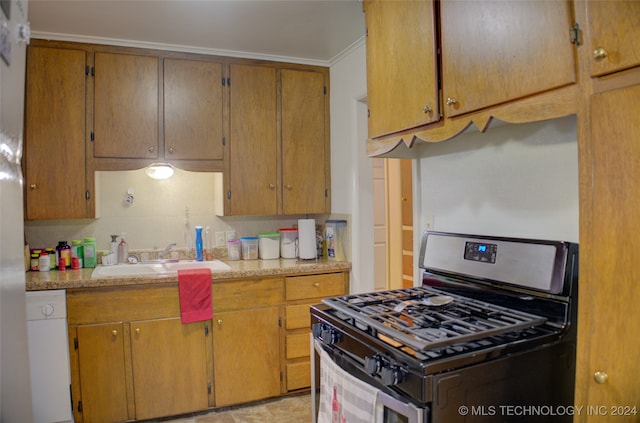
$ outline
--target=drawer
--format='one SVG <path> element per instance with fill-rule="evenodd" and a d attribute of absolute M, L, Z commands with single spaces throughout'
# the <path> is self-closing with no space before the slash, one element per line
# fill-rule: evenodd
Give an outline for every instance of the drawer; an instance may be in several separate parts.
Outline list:
<path fill-rule="evenodd" d="M 310 356 L 310 338 L 309 333 L 300 333 L 302 334 L 286 335 L 286 359 L 290 359 Z"/>
<path fill-rule="evenodd" d="M 287 306 L 285 310 L 286 315 L 285 322 L 285 326 L 287 330 L 305 328 L 309 328 L 311 323 L 310 314 L 310 306 L 316 303 L 304 303 L 306 304 L 291 305 Z"/>
<path fill-rule="evenodd" d="M 284 296 L 284 287 L 282 278 L 273 278 L 271 279 L 251 279 L 227 282 L 214 282 L 212 288 L 212 295 L 213 309 L 214 313 L 219 312 L 258 308 L 263 307 L 282 304 Z"/>
<path fill-rule="evenodd" d="M 287 376 L 286 375 L 287 390 L 291 391 L 310 387 L 311 374 L 310 369 L 310 360 L 287 364 L 286 368 Z"/>
<path fill-rule="evenodd" d="M 326 274 L 291 277 L 287 277 L 285 281 L 286 291 L 286 300 L 288 301 L 336 296 L 344 294 L 346 275 L 345 273 L 333 273 Z"/>

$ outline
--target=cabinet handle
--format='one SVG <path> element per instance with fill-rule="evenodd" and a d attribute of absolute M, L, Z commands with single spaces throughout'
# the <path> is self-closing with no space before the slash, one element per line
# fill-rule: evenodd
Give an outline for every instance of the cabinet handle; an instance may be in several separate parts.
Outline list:
<path fill-rule="evenodd" d="M 170 146 L 168 152 L 171 154 L 175 153 L 174 152 L 174 146 Z"/>
<path fill-rule="evenodd" d="M 601 60 L 607 57 L 608 55 L 608 53 L 605 48 L 601 47 L 597 47 L 593 52 L 594 59 L 597 60 Z"/>
<path fill-rule="evenodd" d="M 112 336 L 115 336 L 113 337 L 117 336 L 118 332 L 117 330 L 112 330 Z"/>
<path fill-rule="evenodd" d="M 30 189 L 34 190 L 37 189 L 37 185 L 35 184 L 31 184 L 30 187 Z"/>
<path fill-rule="evenodd" d="M 148 149 L 149 152 L 152 153 L 155 151 L 155 146 L 150 146 Z"/>
<path fill-rule="evenodd" d="M 454 98 L 448 97 L 446 101 L 446 104 L 449 105 L 453 105 L 457 104 L 457 100 Z"/>
<path fill-rule="evenodd" d="M 272 190 L 276 189 L 275 188 L 275 185 L 270 183 L 269 185 L 269 189 Z"/>
<path fill-rule="evenodd" d="M 318 287 L 321 285 L 319 284 L 321 283 L 317 282 L 313 284 L 314 287 Z"/>
<path fill-rule="evenodd" d="M 223 320 L 222 319 L 218 319 L 217 322 L 218 325 L 220 326 L 223 322 Z"/>
<path fill-rule="evenodd" d="M 140 334 L 141 331 L 140 328 L 136 328 L 135 330 L 136 334 Z"/>
<path fill-rule="evenodd" d="M 608 374 L 605 372 L 598 371 L 594 373 L 594 380 L 599 384 L 604 384 L 608 379 Z"/>
<path fill-rule="evenodd" d="M 286 187 L 288 190 L 292 190 L 293 187 L 291 186 L 293 185 L 287 184 Z"/>
<path fill-rule="evenodd" d="M 423 113 L 432 113 L 433 109 L 428 105 L 425 105 L 423 108 Z"/>

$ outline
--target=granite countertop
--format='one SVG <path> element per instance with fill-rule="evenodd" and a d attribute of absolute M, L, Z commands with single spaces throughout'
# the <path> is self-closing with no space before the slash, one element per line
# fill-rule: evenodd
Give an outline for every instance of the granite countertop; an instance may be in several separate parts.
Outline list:
<path fill-rule="evenodd" d="M 177 284 L 177 274 L 163 275 L 120 276 L 91 279 L 91 275 L 94 269 L 87 268 L 78 270 L 40 272 L 26 272 L 26 291 L 81 288 L 127 286 L 138 285 Z M 218 271 L 212 272 L 212 281 L 258 277 L 300 275 L 317 273 L 347 271 L 351 269 L 351 263 L 322 260 L 315 260 L 302 262 L 296 259 L 276 259 L 272 260 L 255 260 L 223 261 L 232 268 L 227 271 Z"/>

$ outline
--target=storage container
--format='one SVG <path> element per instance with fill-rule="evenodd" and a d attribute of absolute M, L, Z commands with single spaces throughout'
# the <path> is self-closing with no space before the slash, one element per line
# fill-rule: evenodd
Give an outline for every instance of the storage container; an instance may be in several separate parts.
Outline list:
<path fill-rule="evenodd" d="M 325 223 L 325 239 L 327 254 L 327 259 L 331 261 L 346 261 L 345 254 L 346 228 L 347 223 L 346 220 L 327 220 Z"/>
<path fill-rule="evenodd" d="M 241 237 L 242 253 L 242 258 L 245 260 L 249 260 L 258 259 L 259 238 L 255 237 Z"/>
<path fill-rule="evenodd" d="M 231 260 L 240 260 L 241 256 L 241 242 L 240 240 L 232 239 L 234 240 L 229 240 L 227 241 L 227 245 L 228 259 Z"/>
<path fill-rule="evenodd" d="M 276 259 L 280 257 L 280 232 L 268 232 L 264 233 L 258 233 L 259 243 L 259 257 L 262 259 Z"/>
<path fill-rule="evenodd" d="M 280 256 L 283 258 L 296 258 L 298 255 L 298 250 L 297 246 L 298 238 L 298 230 L 295 228 L 279 228 L 280 236 Z"/>

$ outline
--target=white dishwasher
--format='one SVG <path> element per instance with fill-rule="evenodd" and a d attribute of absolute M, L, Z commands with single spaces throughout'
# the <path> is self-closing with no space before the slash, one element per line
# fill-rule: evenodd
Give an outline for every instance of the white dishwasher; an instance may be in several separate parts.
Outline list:
<path fill-rule="evenodd" d="M 30 291 L 26 293 L 28 329 L 29 354 L 34 423 L 73 422 L 70 392 L 70 375 L 65 290 L 50 290 L 48 291 Z"/>

